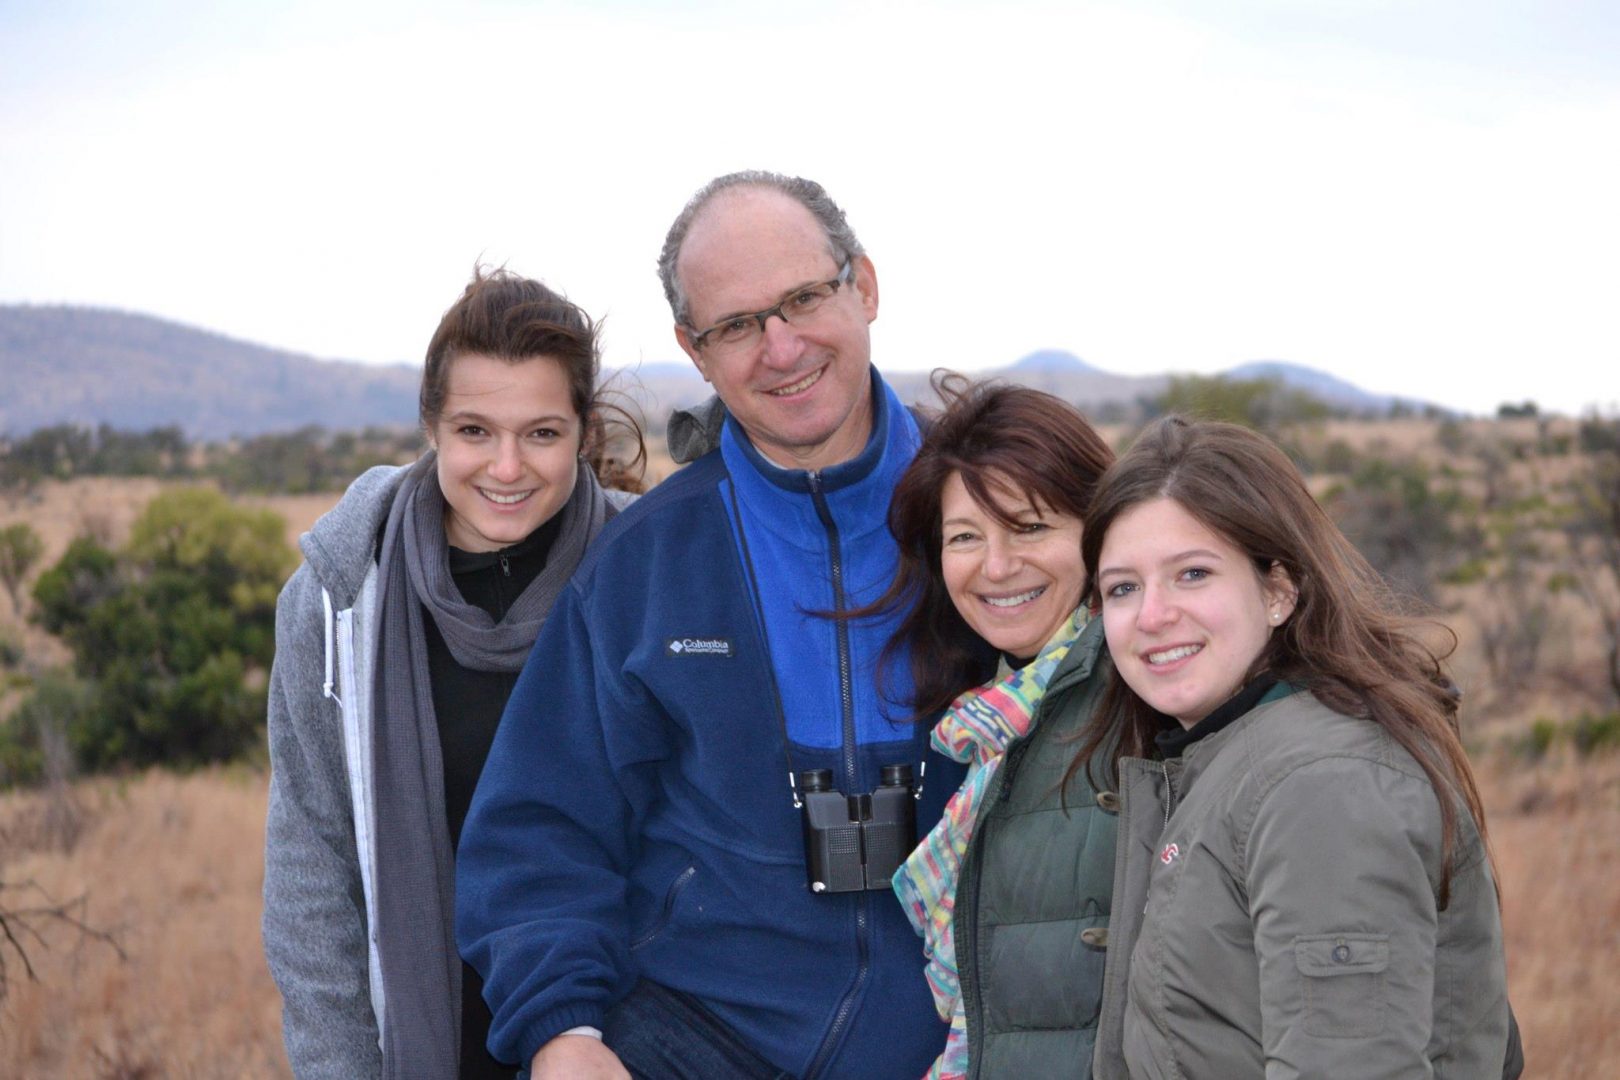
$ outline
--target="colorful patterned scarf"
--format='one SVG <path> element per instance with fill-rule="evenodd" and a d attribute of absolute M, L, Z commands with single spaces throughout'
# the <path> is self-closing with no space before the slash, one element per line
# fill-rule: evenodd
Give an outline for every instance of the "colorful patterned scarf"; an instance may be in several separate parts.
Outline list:
<path fill-rule="evenodd" d="M 927 978 L 939 1015 L 951 1024 L 945 1049 L 924 1080 L 952 1080 L 966 1075 L 969 1055 L 952 928 L 956 890 L 961 866 L 979 806 L 1009 742 L 1026 734 L 1051 676 L 1075 642 L 1090 616 L 1084 605 L 1077 609 L 1030 664 L 960 695 L 933 730 L 932 746 L 953 759 L 969 764 L 963 787 L 947 802 L 942 818 L 894 875 L 893 886 L 913 926 L 924 939 Z"/>

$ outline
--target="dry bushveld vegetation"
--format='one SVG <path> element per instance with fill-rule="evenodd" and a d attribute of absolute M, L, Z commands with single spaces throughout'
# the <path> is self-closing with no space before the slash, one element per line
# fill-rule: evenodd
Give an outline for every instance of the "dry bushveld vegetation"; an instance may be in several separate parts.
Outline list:
<path fill-rule="evenodd" d="M 64 926 L 49 927 L 30 950 L 40 981 L 31 982 L 12 961 L 10 994 L 0 1006 L 0 1076 L 138 1078 L 287 1077 L 279 1033 L 279 1003 L 260 952 L 259 929 L 265 777 L 244 767 L 177 776 L 154 772 L 122 782 L 84 782 L 76 789 L 84 831 L 72 851 L 54 850 L 40 832 L 49 794 L 0 796 L 0 835 L 7 854 L 0 871 L 8 882 L 32 880 L 58 901 L 85 895 L 85 921 L 111 932 L 125 956 Z M 1484 763 L 1482 774 L 1504 897 L 1511 995 L 1522 1026 L 1532 1077 L 1602 1080 L 1620 1074 L 1620 1032 L 1613 1024 L 1620 993 L 1620 755 L 1580 761 L 1556 754 L 1532 768 L 1504 758 Z"/>
<path fill-rule="evenodd" d="M 1601 1079 L 1620 1075 L 1620 947 L 1620 753 L 1580 762 L 1567 755 L 1529 768 L 1510 760 L 1491 763 L 1482 776 L 1494 852 L 1502 886 L 1511 999 L 1524 1033 L 1528 1077 Z"/>
<path fill-rule="evenodd" d="M 84 896 L 83 920 L 113 936 L 117 949 L 60 924 L 42 926 L 41 937 L 25 941 L 38 981 L 29 980 L 14 957 L 8 957 L 9 993 L 0 1008 L 0 1075 L 11 1077 L 199 1078 L 288 1076 L 279 1034 L 279 1003 L 260 949 L 258 928 L 266 783 L 263 773 L 240 767 L 182 777 L 156 772 L 122 781 L 81 782 L 71 793 L 81 834 L 65 851 L 56 830 L 44 827 L 49 804 L 67 793 L 0 796 L 1 875 L 10 886 L 31 882 L 30 890 L 6 894 L 15 906 Z"/>
<path fill-rule="evenodd" d="M 1318 460 L 1344 459 L 1352 468 L 1318 470 L 1311 483 L 1325 499 L 1349 481 L 1354 466 L 1377 456 L 1423 461 L 1435 486 L 1447 486 L 1474 505 L 1488 543 L 1436 585 L 1431 599 L 1460 639 L 1451 667 L 1465 689 L 1464 733 L 1479 768 L 1503 893 L 1511 994 L 1523 1030 L 1531 1077 L 1606 1078 L 1620 1073 L 1620 751 L 1584 739 L 1572 721 L 1580 714 L 1604 715 L 1615 708 L 1603 672 L 1606 643 L 1593 611 L 1559 575 L 1565 570 L 1567 541 L 1556 527 L 1558 494 L 1580 462 L 1578 455 L 1535 452 L 1573 430 L 1569 422 L 1476 422 L 1454 426 L 1411 420 L 1385 423 L 1330 423 L 1314 431 L 1306 451 Z M 0 1077 L 276 1077 L 288 1075 L 279 1036 L 279 1004 L 261 955 L 258 929 L 266 777 L 251 765 L 177 776 L 161 772 L 88 781 L 54 791 L 0 793 L 0 910 L 83 899 L 71 912 L 112 941 L 86 938 L 67 923 L 34 921 L 40 936 L 21 938 L 39 978 L 31 980 L 0 934 L 9 987 L 0 1007 Z M 28 519 L 43 536 L 49 566 L 75 533 L 90 530 L 115 540 L 160 485 L 158 481 L 83 479 L 0 497 L 0 524 Z M 254 499 L 285 514 L 290 540 L 336 499 L 334 495 Z M 30 664 L 52 660 L 54 642 L 23 628 L 0 596 L 0 628 L 23 634 Z M 1488 643 L 1529 611 L 1538 619 L 1536 633 Z M 1503 555 L 1508 538 L 1531 544 L 1518 569 Z"/>

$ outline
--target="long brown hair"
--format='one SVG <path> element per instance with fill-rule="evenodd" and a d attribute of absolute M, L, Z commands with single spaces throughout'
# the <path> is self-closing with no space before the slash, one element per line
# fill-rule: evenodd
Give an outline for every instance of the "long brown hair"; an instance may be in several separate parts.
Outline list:
<path fill-rule="evenodd" d="M 1109 528 L 1126 510 L 1165 497 L 1246 554 L 1261 577 L 1280 564 L 1299 591 L 1293 614 L 1275 631 L 1246 677 L 1264 672 L 1309 691 L 1332 709 L 1377 723 L 1418 762 L 1435 788 L 1442 816 L 1443 871 L 1439 902 L 1446 905 L 1457 829 L 1456 794 L 1460 795 L 1483 841 L 1487 832 L 1480 796 L 1458 733 L 1457 697 L 1441 663 L 1455 645 L 1455 635 L 1445 629 L 1449 645 L 1438 652 L 1424 641 L 1424 629 L 1436 625 L 1403 615 L 1400 601 L 1311 496 L 1299 472 L 1284 453 L 1264 437 L 1238 425 L 1168 416 L 1150 425 L 1104 477 L 1086 516 L 1081 552 L 1093 603 L 1100 603 L 1096 580 L 1102 544 Z M 1095 723 L 1068 771 L 1088 766 L 1094 752 L 1118 738 L 1118 757 L 1152 757 L 1161 720 L 1113 671 Z"/>
<path fill-rule="evenodd" d="M 971 381 L 958 374 L 936 370 L 931 383 L 945 406 L 928 424 L 918 453 L 896 486 L 889 512 L 889 527 L 899 546 L 898 574 L 882 597 L 850 617 L 902 609 L 906 612 L 884 652 L 885 660 L 909 648 L 914 690 L 911 699 L 914 716 L 926 716 L 945 708 L 956 696 L 988 679 L 995 669 L 995 652 L 964 622 L 944 586 L 941 563 L 943 489 L 951 475 L 959 473 L 970 496 L 1003 524 L 1014 526 L 991 489 L 1006 485 L 1039 506 L 1080 519 L 1098 480 L 1113 459 L 1113 452 L 1075 407 L 1049 394 L 1013 384 Z"/>

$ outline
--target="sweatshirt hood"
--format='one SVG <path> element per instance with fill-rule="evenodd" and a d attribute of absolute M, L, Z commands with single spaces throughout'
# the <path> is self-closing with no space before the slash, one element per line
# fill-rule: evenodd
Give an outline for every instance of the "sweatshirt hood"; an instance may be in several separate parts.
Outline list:
<path fill-rule="evenodd" d="M 319 518 L 313 527 L 299 538 L 299 546 L 305 560 L 318 581 L 331 595 L 334 605 L 340 609 L 352 606 L 369 571 L 376 561 L 377 541 L 395 495 L 410 469 L 431 467 L 433 456 L 431 452 L 412 466 L 377 466 L 366 471 L 351 484 L 335 507 Z"/>

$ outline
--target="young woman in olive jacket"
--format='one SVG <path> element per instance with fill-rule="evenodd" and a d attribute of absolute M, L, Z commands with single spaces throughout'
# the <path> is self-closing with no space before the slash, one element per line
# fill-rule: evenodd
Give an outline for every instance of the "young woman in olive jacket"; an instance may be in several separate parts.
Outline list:
<path fill-rule="evenodd" d="M 1419 628 L 1397 617 L 1377 575 L 1320 509 L 1285 454 L 1251 430 L 1171 417 L 1150 427 L 1104 478 L 1088 511 L 1083 558 L 1114 666 L 1094 731 L 1074 765 L 1083 774 L 1093 751 L 1114 742 L 1121 809 L 1105 1005 L 1094 1063 L 1096 1077 L 1487 1077 L 1514 1075 L 1500 917 L 1480 798 L 1456 729 L 1456 696 Z"/>

